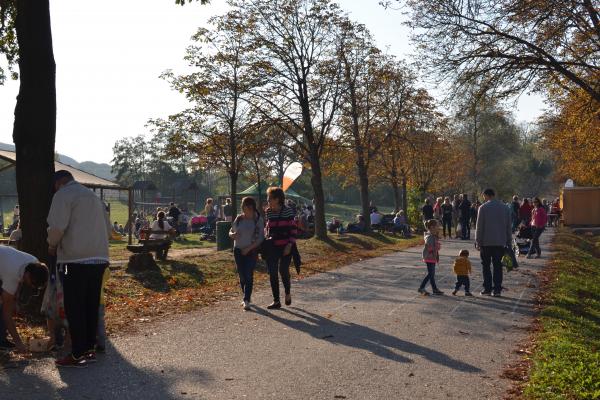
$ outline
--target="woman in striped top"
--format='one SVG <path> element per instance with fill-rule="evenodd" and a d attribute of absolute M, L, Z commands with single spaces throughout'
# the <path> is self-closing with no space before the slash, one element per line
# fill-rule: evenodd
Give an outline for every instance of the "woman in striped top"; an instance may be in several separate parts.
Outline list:
<path fill-rule="evenodd" d="M 295 243 L 297 235 L 295 217 L 293 209 L 285 205 L 285 195 L 283 190 L 278 187 L 270 187 L 267 191 L 267 199 L 269 207 L 266 211 L 267 220 L 265 237 L 272 242 L 272 248 L 267 258 L 267 264 L 270 277 L 270 281 L 273 297 L 273 303 L 266 308 L 271 309 L 276 309 L 281 307 L 279 287 L 279 274 L 285 288 L 285 305 L 291 305 L 291 288 L 289 267 L 290 265 L 292 248 Z"/>

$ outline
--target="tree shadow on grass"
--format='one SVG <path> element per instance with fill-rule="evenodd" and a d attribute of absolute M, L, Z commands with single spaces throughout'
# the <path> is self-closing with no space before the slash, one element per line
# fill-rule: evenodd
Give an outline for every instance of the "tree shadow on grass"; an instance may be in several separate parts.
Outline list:
<path fill-rule="evenodd" d="M 482 373 L 481 369 L 440 352 L 399 338 L 356 323 L 343 321 L 338 322 L 295 307 L 280 310 L 296 318 L 290 319 L 279 316 L 279 312 L 273 313 L 258 308 L 256 312 L 272 319 L 290 328 L 298 330 L 319 339 L 326 340 L 334 344 L 360 349 L 371 352 L 380 357 L 393 361 L 404 363 L 413 363 L 412 359 L 398 352 L 420 356 L 431 362 L 456 370 L 469 373 Z"/>
<path fill-rule="evenodd" d="M 166 293 L 171 290 L 199 286 L 205 283 L 205 276 L 199 266 L 195 264 L 183 261 L 175 260 L 169 260 L 158 263 L 158 268 L 145 271 L 127 271 L 133 279 L 137 281 L 145 288 L 153 291 Z"/>

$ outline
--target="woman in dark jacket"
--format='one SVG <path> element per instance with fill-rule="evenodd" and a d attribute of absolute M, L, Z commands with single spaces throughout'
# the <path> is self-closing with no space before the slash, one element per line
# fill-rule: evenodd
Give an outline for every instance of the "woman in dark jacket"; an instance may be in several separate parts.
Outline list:
<path fill-rule="evenodd" d="M 291 305 L 291 288 L 289 267 L 291 260 L 292 249 L 296 241 L 297 232 L 296 228 L 295 215 L 293 209 L 285 205 L 285 195 L 283 190 L 278 187 L 270 187 L 267 191 L 267 200 L 269 206 L 266 211 L 266 216 L 267 220 L 265 236 L 268 241 L 268 247 L 267 264 L 270 277 L 270 281 L 273 297 L 273 303 L 266 308 L 271 309 L 276 309 L 281 307 L 279 286 L 279 274 L 283 283 L 285 292 L 285 305 Z"/>

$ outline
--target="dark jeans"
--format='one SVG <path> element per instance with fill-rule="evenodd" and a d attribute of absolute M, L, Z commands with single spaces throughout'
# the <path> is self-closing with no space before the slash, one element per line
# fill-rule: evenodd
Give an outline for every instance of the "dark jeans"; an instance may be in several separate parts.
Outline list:
<path fill-rule="evenodd" d="M 256 257 L 256 253 L 253 252 L 249 255 L 244 256 L 239 248 L 234 248 L 234 256 L 237 269 L 239 276 L 240 285 L 241 289 L 244 294 L 243 300 L 249 302 L 251 301 L 251 297 L 253 286 L 253 276 L 254 270 L 256 266 L 257 261 Z"/>
<path fill-rule="evenodd" d="M 483 283 L 484 290 L 487 292 L 493 291 L 499 293 L 502 291 L 502 287 L 503 273 L 501 260 L 504 254 L 504 247 L 500 246 L 482 246 L 480 252 L 484 282 Z M 493 263 L 493 275 L 490 267 Z"/>
<path fill-rule="evenodd" d="M 435 281 L 435 263 L 426 263 L 427 265 L 427 270 L 428 274 L 427 275 L 422 282 L 420 286 L 420 289 L 424 289 L 427 283 L 429 281 L 433 290 L 437 290 L 437 287 Z"/>
<path fill-rule="evenodd" d="M 470 292 L 470 280 L 468 275 L 457 275 L 457 281 L 455 286 L 455 290 L 458 291 L 463 284 L 466 292 Z"/>
<path fill-rule="evenodd" d="M 289 268 L 291 261 L 291 254 L 287 256 L 283 256 L 283 248 L 275 248 L 272 255 L 268 258 L 267 263 L 273 297 L 275 302 L 280 302 L 279 275 L 281 275 L 281 279 L 283 283 L 285 294 L 290 294 L 291 290 L 290 275 Z"/>
<path fill-rule="evenodd" d="M 445 238 L 446 236 L 446 226 L 448 229 L 448 236 L 451 237 L 452 218 L 451 217 L 449 218 L 444 218 L 442 219 L 443 229 L 443 234 Z"/>
<path fill-rule="evenodd" d="M 541 249 L 539 243 L 539 239 L 541 235 L 544 230 L 544 228 L 532 227 L 532 242 L 529 250 L 528 255 L 531 254 L 537 253 L 537 255 L 541 255 Z"/>
<path fill-rule="evenodd" d="M 462 239 L 470 239 L 470 218 L 466 217 L 468 218 L 461 218 L 461 227 L 462 231 L 461 234 Z"/>
<path fill-rule="evenodd" d="M 82 356 L 88 351 L 94 349 L 96 342 L 100 296 L 102 283 L 102 277 L 107 264 L 67 264 L 64 280 L 64 296 L 65 310 L 72 342 L 72 355 L 77 358 Z"/>

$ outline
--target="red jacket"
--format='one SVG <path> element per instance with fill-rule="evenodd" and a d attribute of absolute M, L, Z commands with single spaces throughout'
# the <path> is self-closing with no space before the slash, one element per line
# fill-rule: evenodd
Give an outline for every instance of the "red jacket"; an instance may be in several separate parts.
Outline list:
<path fill-rule="evenodd" d="M 533 207 L 529 204 L 524 204 L 520 207 L 519 214 L 519 218 L 522 219 L 530 219 L 531 217 Z"/>
<path fill-rule="evenodd" d="M 546 226 L 547 220 L 547 214 L 544 208 L 543 207 L 533 208 L 532 216 L 531 225 L 538 228 L 543 228 Z"/>

